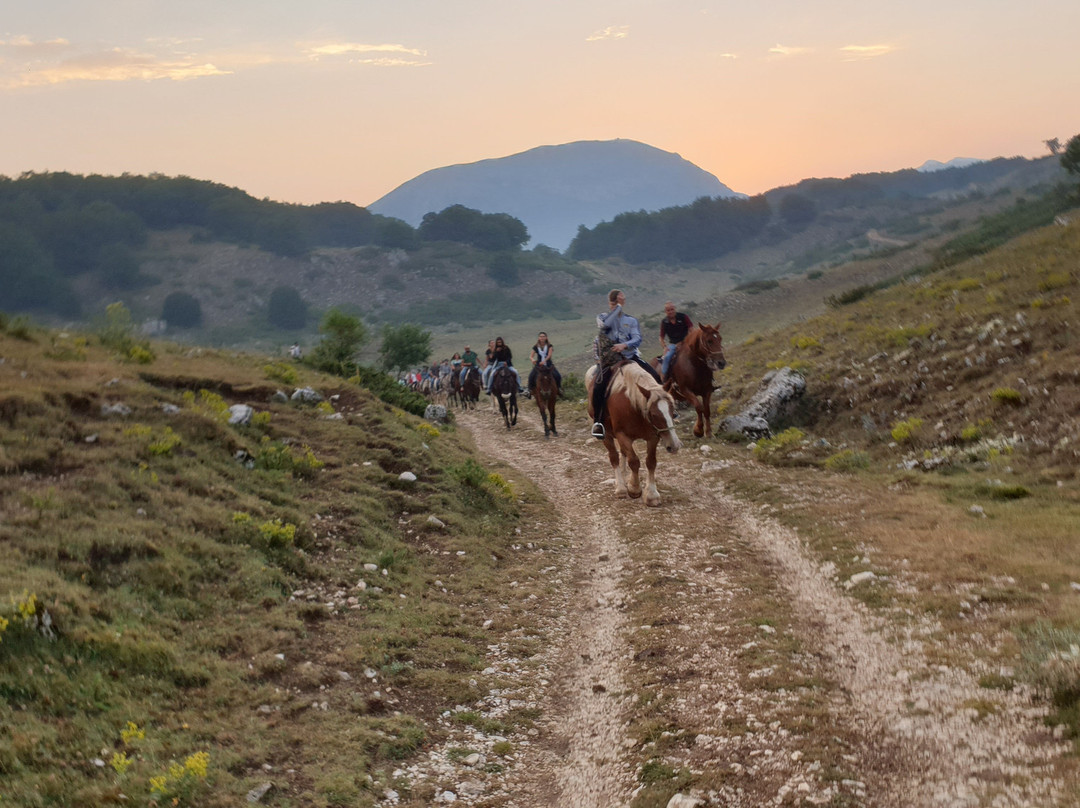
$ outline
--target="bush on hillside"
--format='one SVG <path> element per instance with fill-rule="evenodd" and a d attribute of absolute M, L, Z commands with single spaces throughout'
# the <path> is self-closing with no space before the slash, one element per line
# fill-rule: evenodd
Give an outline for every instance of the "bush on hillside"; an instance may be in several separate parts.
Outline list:
<path fill-rule="evenodd" d="M 422 417 L 429 402 L 425 397 L 401 384 L 390 375 L 380 371 L 362 366 L 357 366 L 355 374 L 349 381 L 365 388 L 385 402 L 412 414 Z"/>
<path fill-rule="evenodd" d="M 278 286 L 271 293 L 268 305 L 268 318 L 271 325 L 283 330 L 294 330 L 303 328 L 306 324 L 307 318 L 307 306 L 296 289 L 289 286 Z"/>
<path fill-rule="evenodd" d="M 169 326 L 184 328 L 198 327 L 202 321 L 201 305 L 195 297 L 189 293 L 178 291 L 167 296 L 163 302 L 161 318 L 167 322 Z"/>

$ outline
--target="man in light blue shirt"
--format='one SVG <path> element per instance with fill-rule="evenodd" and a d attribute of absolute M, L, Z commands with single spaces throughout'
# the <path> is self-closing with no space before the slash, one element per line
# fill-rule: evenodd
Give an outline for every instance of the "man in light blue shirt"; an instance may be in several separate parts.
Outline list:
<path fill-rule="evenodd" d="M 643 340 L 637 319 L 624 312 L 625 296 L 621 290 L 613 289 L 609 294 L 609 311 L 597 315 L 597 325 L 602 335 L 613 344 L 606 351 L 603 338 L 598 340 L 597 358 L 601 368 L 595 377 L 592 400 L 595 423 L 591 434 L 599 439 L 604 438 L 604 406 L 607 386 L 612 374 L 612 368 L 622 359 L 633 361 L 646 370 L 660 384 L 660 378 L 654 369 L 640 357 L 638 347 Z"/>

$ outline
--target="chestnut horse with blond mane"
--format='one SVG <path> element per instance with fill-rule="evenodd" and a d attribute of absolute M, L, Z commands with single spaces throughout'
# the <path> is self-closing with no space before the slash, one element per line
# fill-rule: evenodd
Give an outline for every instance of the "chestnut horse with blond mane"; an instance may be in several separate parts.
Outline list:
<path fill-rule="evenodd" d="M 691 330 L 678 346 L 670 365 L 664 386 L 676 399 L 685 401 L 695 407 L 697 418 L 693 432 L 696 437 L 711 437 L 711 397 L 716 387 L 713 382 L 713 372 L 724 368 L 726 364 L 718 322 L 715 327 L 705 324 L 700 324 Z M 652 364 L 659 371 L 661 362 L 657 359 Z"/>
<path fill-rule="evenodd" d="M 669 452 L 675 453 L 682 447 L 673 423 L 674 399 L 653 378 L 649 373 L 635 363 L 629 362 L 616 367 L 608 386 L 603 425 L 605 430 L 604 443 L 616 477 L 616 496 L 641 497 L 643 493 L 639 476 L 640 462 L 633 445 L 635 440 L 643 440 L 647 443 L 645 501 L 648 506 L 657 507 L 662 503 L 655 482 L 656 454 L 657 446 L 662 442 Z M 595 364 L 585 375 L 590 418 L 595 418 L 590 400 L 597 368 Z"/>

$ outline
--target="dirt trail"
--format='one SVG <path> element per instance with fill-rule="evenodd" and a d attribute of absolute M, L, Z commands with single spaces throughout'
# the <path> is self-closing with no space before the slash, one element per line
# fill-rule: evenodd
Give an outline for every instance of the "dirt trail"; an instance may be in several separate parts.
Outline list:
<path fill-rule="evenodd" d="M 693 446 L 660 459 L 658 481 L 664 505 L 647 509 L 641 500 L 616 500 L 606 454 L 579 424 L 563 424 L 562 436 L 545 441 L 535 409 L 525 406 L 518 426 L 507 433 L 483 410 L 457 416 L 483 453 L 515 468 L 535 482 L 552 503 L 571 548 L 564 574 L 574 582 L 551 636 L 558 639 L 523 687 L 543 706 L 542 731 L 498 784 L 489 786 L 480 805 L 592 807 L 666 804 L 670 794 L 691 790 L 677 772 L 688 772 L 699 805 L 1053 806 L 1066 800 L 1052 761 L 1065 750 L 1041 725 L 1042 713 L 1024 692 L 986 691 L 965 671 L 927 663 L 926 649 L 935 626 L 915 616 L 903 628 L 876 618 L 843 592 L 831 569 L 812 560 L 797 535 L 724 493 L 724 477 L 736 472 L 740 459 L 717 460 Z"/>

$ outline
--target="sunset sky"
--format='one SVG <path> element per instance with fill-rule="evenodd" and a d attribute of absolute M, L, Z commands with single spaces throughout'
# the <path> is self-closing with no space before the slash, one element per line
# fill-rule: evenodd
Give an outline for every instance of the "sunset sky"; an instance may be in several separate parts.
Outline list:
<path fill-rule="evenodd" d="M 425 170 L 580 140 L 634 139 L 683 156 L 740 193 L 755 193 L 810 177 L 916 167 L 928 159 L 1043 155 L 1045 139 L 1080 134 L 1080 3 L 1075 0 L 756 0 L 295 0 L 0 0 L 0 174 L 13 177 L 25 171 L 186 175 L 239 187 L 256 196 L 301 203 L 344 200 L 367 205 Z"/>

